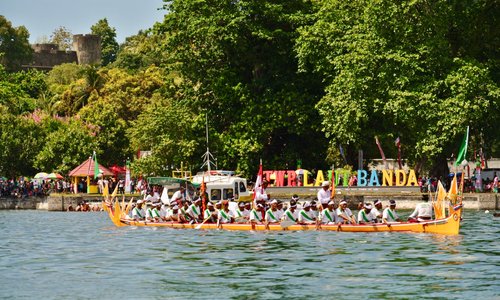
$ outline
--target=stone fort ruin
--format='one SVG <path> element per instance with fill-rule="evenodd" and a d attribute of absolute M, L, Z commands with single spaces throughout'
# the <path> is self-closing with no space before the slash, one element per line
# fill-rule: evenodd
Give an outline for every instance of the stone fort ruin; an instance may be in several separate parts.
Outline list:
<path fill-rule="evenodd" d="M 101 40 L 99 36 L 90 34 L 78 34 L 73 36 L 73 50 L 71 51 L 59 50 L 57 44 L 33 44 L 32 47 L 34 51 L 31 60 L 23 64 L 21 68 L 26 69 L 50 70 L 55 66 L 65 63 L 75 63 L 83 65 L 92 64 L 99 64 L 101 60 Z"/>

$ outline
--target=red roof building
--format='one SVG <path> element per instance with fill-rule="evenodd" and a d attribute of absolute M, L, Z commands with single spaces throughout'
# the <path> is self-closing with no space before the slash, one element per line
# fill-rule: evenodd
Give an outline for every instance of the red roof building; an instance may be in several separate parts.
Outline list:
<path fill-rule="evenodd" d="M 94 162 L 91 157 L 84 162 L 80 165 L 71 171 L 69 172 L 69 176 L 72 177 L 81 177 L 94 176 Z M 113 172 L 99 164 L 98 163 L 100 174 L 101 172 L 103 176 L 114 176 Z"/>

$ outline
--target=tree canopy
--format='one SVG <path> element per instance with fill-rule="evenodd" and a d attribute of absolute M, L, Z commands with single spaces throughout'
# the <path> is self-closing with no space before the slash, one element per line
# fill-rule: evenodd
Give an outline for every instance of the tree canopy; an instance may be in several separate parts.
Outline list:
<path fill-rule="evenodd" d="M 357 165 L 357 151 L 363 150 L 368 160 L 380 157 L 374 138 L 378 137 L 388 157 L 396 157 L 395 138 L 400 138 L 404 158 L 421 172 L 444 175 L 447 160 L 456 152 L 467 126 L 471 127 L 470 150 L 482 148 L 490 157 L 500 155 L 500 138 L 494 125 L 500 120 L 498 2 L 484 0 L 446 1 L 289 0 L 257 1 L 165 0 L 165 19 L 129 38 L 120 46 L 116 41 L 116 31 L 102 18 L 90 30 L 102 38 L 102 65 L 62 64 L 45 73 L 15 69 L 30 55 L 27 30 L 23 27 L 14 28 L 4 17 L 0 17 L 0 50 L 4 67 L 0 68 L 0 136 L 0 175 L 29 175 L 38 170 L 67 172 L 96 151 L 103 165 L 122 164 L 132 158 L 134 174 L 167 175 L 183 163 L 195 171 L 203 164 L 201 157 L 206 150 L 205 123 L 207 119 L 209 130 L 209 146 L 220 168 L 234 169 L 247 176 L 255 174 L 260 158 L 268 169 L 292 169 L 300 159 L 303 169 L 328 168 L 332 163 L 339 167 L 345 164 L 339 150 L 339 144 L 345 149 L 348 170 Z M 152 155 L 138 159 L 135 154 L 140 150 L 149 150 Z"/>

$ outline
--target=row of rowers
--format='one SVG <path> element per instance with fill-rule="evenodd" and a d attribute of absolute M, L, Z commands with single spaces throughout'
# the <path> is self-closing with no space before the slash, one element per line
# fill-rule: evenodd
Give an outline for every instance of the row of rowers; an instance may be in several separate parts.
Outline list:
<path fill-rule="evenodd" d="M 175 204 L 171 206 L 160 202 L 152 203 L 146 203 L 146 208 L 144 208 L 145 201 L 141 200 L 137 201 L 137 205 L 132 209 L 127 217 L 136 221 L 157 222 L 200 223 L 215 223 L 219 224 L 230 223 L 261 223 L 266 224 L 279 223 L 283 221 L 294 222 L 298 224 L 361 224 L 383 222 L 388 223 L 401 221 L 396 211 L 396 203 L 392 200 L 387 208 L 382 211 L 382 202 L 377 200 L 374 205 L 365 203 L 363 208 L 359 211 L 357 220 L 348 207 L 346 201 L 342 201 L 338 204 L 330 200 L 325 207 L 314 201 L 298 203 L 299 197 L 294 195 L 286 208 L 283 202 L 275 199 L 265 204 L 259 203 L 253 208 L 251 202 L 238 202 L 220 201 L 215 204 L 208 202 L 204 211 L 202 213 L 202 200 L 198 199 L 193 202 L 183 201 L 179 205 Z"/>

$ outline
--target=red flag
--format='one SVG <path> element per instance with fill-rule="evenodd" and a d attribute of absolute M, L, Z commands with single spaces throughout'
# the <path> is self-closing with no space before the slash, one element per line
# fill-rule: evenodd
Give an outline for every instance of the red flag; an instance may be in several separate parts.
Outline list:
<path fill-rule="evenodd" d="M 206 185 L 204 181 L 204 176 L 203 176 L 200 190 L 202 202 L 202 211 L 205 212 L 206 206 L 206 200 L 207 202 L 206 195 Z"/>
<path fill-rule="evenodd" d="M 482 148 L 480 148 L 480 155 L 481 165 L 481 169 L 485 169 L 486 167 L 486 162 L 484 154 L 482 150 Z"/>
<path fill-rule="evenodd" d="M 332 170 L 332 177 L 331 190 L 331 194 L 330 199 L 333 200 L 335 196 L 335 172 L 333 167 Z"/>
<path fill-rule="evenodd" d="M 384 165 L 387 167 L 386 158 L 379 141 L 377 136 L 375 136 L 375 140 L 381 155 Z"/>

